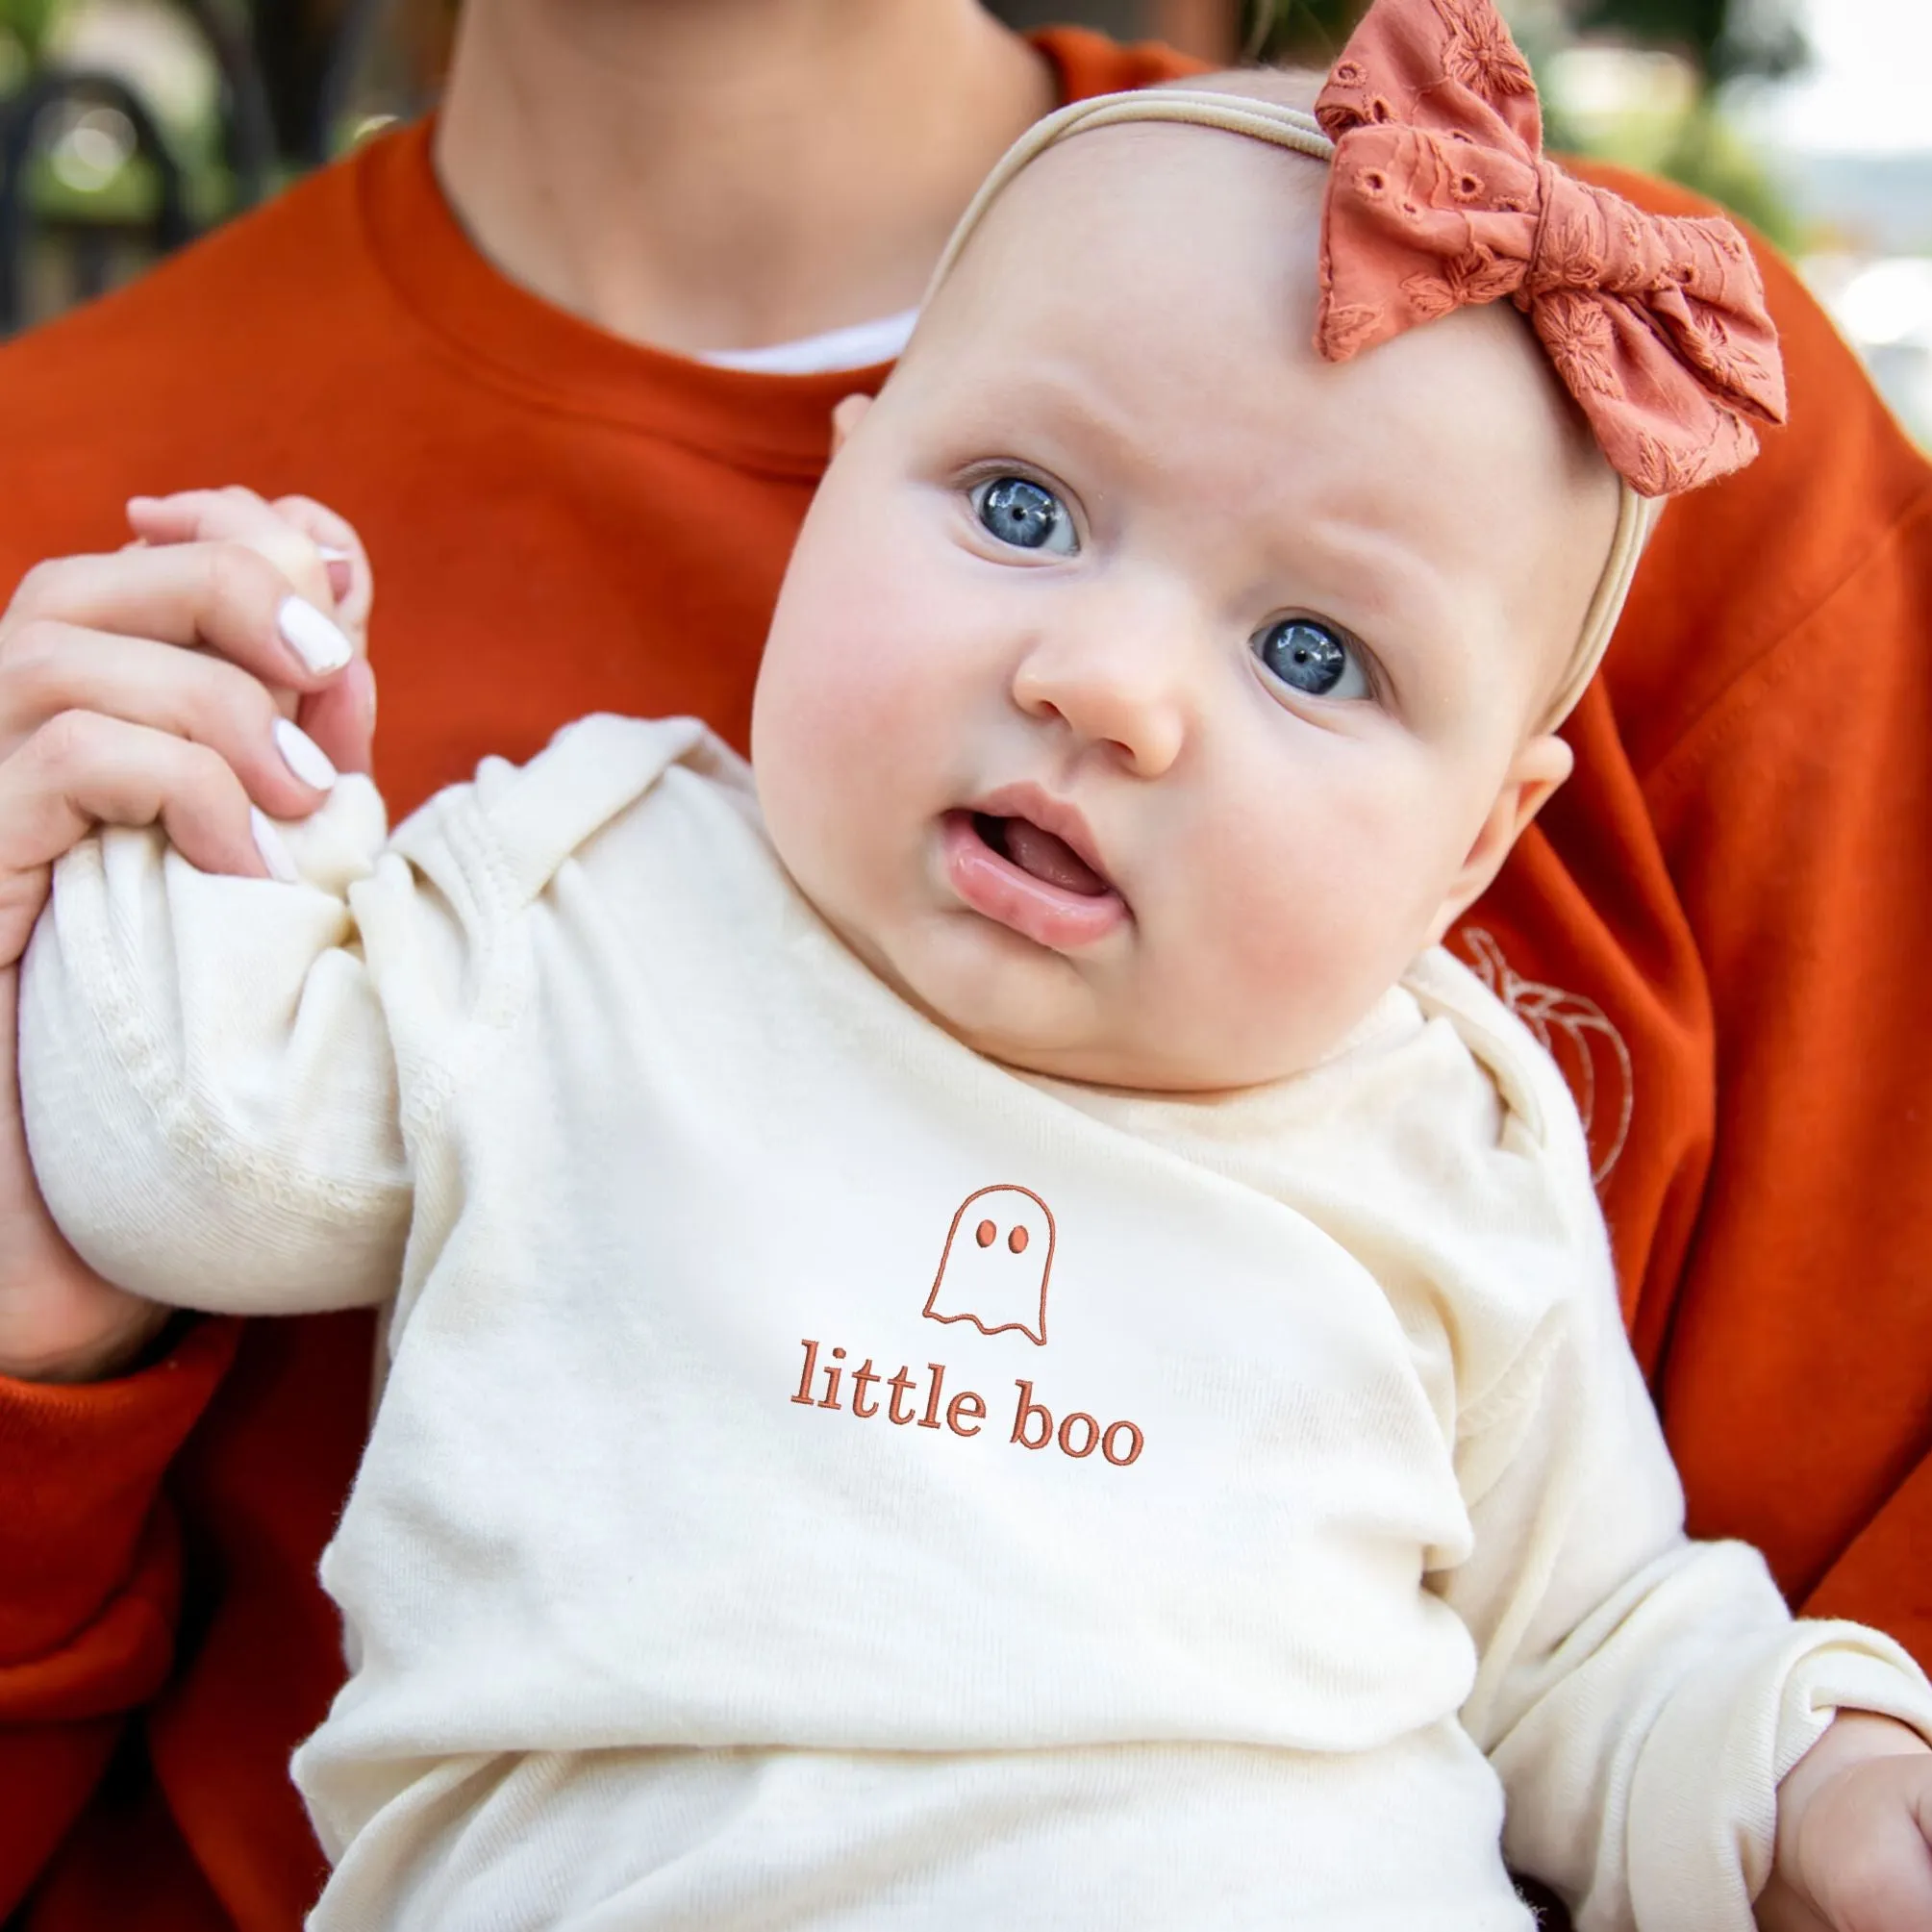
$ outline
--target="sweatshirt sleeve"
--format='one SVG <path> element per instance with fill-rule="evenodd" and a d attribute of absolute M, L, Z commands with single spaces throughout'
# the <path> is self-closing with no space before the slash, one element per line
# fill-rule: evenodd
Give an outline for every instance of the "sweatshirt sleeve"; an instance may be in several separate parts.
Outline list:
<path fill-rule="evenodd" d="M 1570 728 L 1579 772 L 1525 841 L 1536 862 L 1508 867 L 1484 915 L 1522 971 L 1597 999 L 1636 1057 L 1626 1142 L 1605 1187 L 1641 1358 L 1653 1377 L 1695 1524 L 1720 1526 L 1761 1546 L 1792 1602 L 1885 1627 L 1932 1669 L 1932 1306 L 1924 1260 L 1932 1245 L 1932 1029 L 1924 1020 L 1932 906 L 1932 469 L 1792 265 L 1762 245 L 1756 253 L 1785 353 L 1791 419 L 1742 472 L 1673 501 L 1649 546 L 1602 674 Z M 1711 212 L 1683 188 L 1590 163 L 1589 176 L 1670 215 Z"/>
<path fill-rule="evenodd" d="M 91 1386 L 42 1385 L 0 1380 L 0 1920 L 24 1898 L 50 1855 L 90 1800 L 120 1736 L 124 1716 L 156 1694 L 172 1666 L 182 1568 L 181 1535 L 161 1485 L 182 1443 L 203 1413 L 233 1359 L 239 1324 L 213 1320 L 195 1324 L 161 1361 L 131 1375 Z"/>
<path fill-rule="evenodd" d="M 107 829 L 63 857 L 24 965 L 20 1012 L 21 1100 L 35 1169 L 52 1216 L 80 1254 L 110 1280 L 153 1300 L 217 1313 L 304 1312 L 378 1301 L 393 1292 L 412 1209 L 411 1174 L 399 1124 L 398 1075 L 370 946 L 371 925 L 381 928 L 380 957 L 409 970 L 411 954 L 456 945 L 456 929 L 384 843 L 383 807 L 366 780 L 345 779 L 314 818 L 287 832 L 302 879 L 292 884 L 205 875 L 173 852 L 158 830 Z"/>
<path fill-rule="evenodd" d="M 1512 1866 L 1557 1890 L 1585 1932 L 1641 1924 L 1649 1932 L 1750 1932 L 1752 1901 L 1770 1872 L 1777 1782 L 1843 1706 L 1893 1715 L 1932 1736 L 1932 1692 L 1909 1656 L 1889 1639 L 1850 1623 L 1793 1622 L 1759 1553 L 1741 1543 L 1687 1541 L 1680 1486 L 1622 1331 L 1607 1252 L 1584 1292 L 1558 1304 L 1514 1374 L 1463 1423 L 1458 1463 L 1474 1533 L 1472 1556 L 1432 1581 L 1475 1636 L 1481 1660 L 1463 1720 L 1502 1779 L 1507 1798 L 1504 1850 Z"/>

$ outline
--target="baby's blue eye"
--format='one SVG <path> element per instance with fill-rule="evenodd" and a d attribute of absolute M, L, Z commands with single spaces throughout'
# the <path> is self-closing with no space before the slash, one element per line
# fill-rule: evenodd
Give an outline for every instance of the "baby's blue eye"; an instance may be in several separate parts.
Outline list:
<path fill-rule="evenodd" d="M 1251 645 L 1264 667 L 1278 681 L 1303 695 L 1344 700 L 1372 696 L 1371 688 L 1358 649 L 1331 625 L 1310 618 L 1288 618 L 1267 626 L 1255 636 Z"/>
<path fill-rule="evenodd" d="M 1000 541 L 1018 548 L 1070 556 L 1078 547 L 1070 515 L 1052 491 L 1023 477 L 1000 476 L 973 488 L 969 498 L 980 524 Z"/>

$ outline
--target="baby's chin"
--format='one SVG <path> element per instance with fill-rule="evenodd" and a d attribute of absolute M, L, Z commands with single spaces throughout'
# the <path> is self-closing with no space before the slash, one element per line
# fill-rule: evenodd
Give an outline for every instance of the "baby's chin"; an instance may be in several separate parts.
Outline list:
<path fill-rule="evenodd" d="M 1307 1038 L 1312 1013 L 1286 1029 L 1277 1011 L 1256 1026 L 1228 1025 L 1230 1001 L 1223 995 L 1178 1001 L 1139 980 L 1131 932 L 1111 942 L 1107 961 L 1076 960 L 1027 941 L 963 907 L 920 907 L 896 917 L 878 917 L 804 888 L 819 916 L 854 956 L 891 991 L 971 1051 L 1018 1071 L 1105 1089 L 1181 1095 L 1234 1091 L 1292 1077 L 1320 1061 L 1345 1028 L 1321 1028 L 1324 1038 Z"/>
<path fill-rule="evenodd" d="M 974 1053 L 1019 1072 L 1094 1087 L 1146 1093 L 1201 1094 L 1259 1086 L 1298 1071 L 1318 1057 L 1240 1042 L 1197 1038 L 1143 1010 L 1129 998 L 1111 997 L 1080 978 L 1069 962 L 1045 953 L 1003 970 L 927 960 L 905 964 L 866 962 L 892 990 Z"/>
<path fill-rule="evenodd" d="M 1097 1088 L 1180 1097 L 1234 1093 L 1294 1078 L 1317 1066 L 1349 1038 L 1354 1026 L 1281 1027 L 1268 1023 L 1249 1029 L 1211 1023 L 1192 1024 L 1168 1011 L 1154 1012 L 1132 1002 L 1069 1001 L 1057 1011 L 1038 1003 L 1001 997 L 983 985 L 945 997 L 950 988 L 933 996 L 906 994 L 943 1028 L 976 1052 L 1018 1071 Z"/>
<path fill-rule="evenodd" d="M 1091 1069 L 1129 1063 L 1111 1039 L 1107 1004 L 1071 962 L 1010 934 L 988 931 L 977 916 L 962 911 L 920 921 L 919 929 L 891 943 L 832 922 L 852 951 L 893 991 L 970 1050 L 1019 1070 L 1077 1080 L 1099 1078 Z"/>

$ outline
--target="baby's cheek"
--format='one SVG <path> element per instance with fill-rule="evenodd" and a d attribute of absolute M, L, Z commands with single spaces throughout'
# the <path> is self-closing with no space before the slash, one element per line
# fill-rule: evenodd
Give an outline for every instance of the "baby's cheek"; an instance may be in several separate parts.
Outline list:
<path fill-rule="evenodd" d="M 1369 1012 L 1425 941 L 1422 875 L 1434 873 L 1429 833 L 1372 797 L 1346 797 L 1342 787 L 1317 787 L 1300 796 L 1265 838 L 1217 842 L 1210 859 L 1192 873 L 1193 929 L 1201 943 L 1186 948 L 1190 1006 L 1221 1032 L 1217 1050 L 1251 1062 L 1254 1077 L 1298 1070 L 1327 1052 Z"/>
<path fill-rule="evenodd" d="M 873 637 L 850 626 L 813 639 L 794 635 L 761 690 L 753 743 L 754 769 L 768 829 L 782 859 L 808 894 L 835 920 L 858 916 L 873 890 L 894 869 L 891 858 L 916 803 L 907 795 L 923 758 L 919 721 L 904 668 Z"/>

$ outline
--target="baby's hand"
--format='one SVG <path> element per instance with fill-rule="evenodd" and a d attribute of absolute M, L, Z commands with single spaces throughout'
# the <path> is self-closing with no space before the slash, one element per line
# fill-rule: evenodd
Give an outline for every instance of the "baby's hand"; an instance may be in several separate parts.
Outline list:
<path fill-rule="evenodd" d="M 346 676 L 298 701 L 292 693 L 277 693 L 281 708 L 344 769 L 366 769 L 368 735 L 374 709 L 374 686 L 366 665 L 366 636 L 373 594 L 372 573 L 361 539 L 351 524 L 326 506 L 303 496 L 285 496 L 270 503 L 249 489 L 230 487 L 131 499 L 126 511 L 138 544 L 235 543 L 256 552 L 277 567 L 308 601 L 328 614 L 355 646 L 356 661 Z"/>
<path fill-rule="evenodd" d="M 1932 1747 L 1907 1727 L 1883 1718 L 1844 1712 L 1780 1784 L 1774 1871 L 1756 1907 L 1761 1932 L 1923 1932 L 1932 1927 Z"/>

